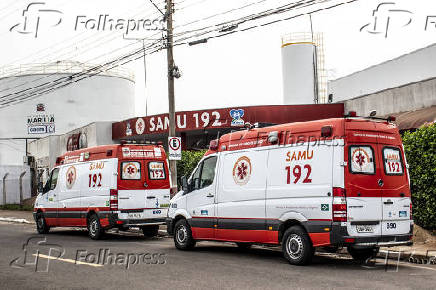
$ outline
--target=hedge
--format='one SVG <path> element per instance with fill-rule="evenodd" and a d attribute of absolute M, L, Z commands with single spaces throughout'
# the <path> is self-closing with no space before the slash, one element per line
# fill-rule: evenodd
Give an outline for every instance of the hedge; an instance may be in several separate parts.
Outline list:
<path fill-rule="evenodd" d="M 181 160 L 177 162 L 177 176 L 178 176 L 177 180 L 179 187 L 180 185 L 180 177 L 184 176 L 189 177 L 197 165 L 200 160 L 204 155 L 206 151 L 207 150 L 204 150 L 200 151 L 182 151 L 182 158 Z"/>
<path fill-rule="evenodd" d="M 405 132 L 403 136 L 403 142 L 405 149 L 406 157 L 409 164 L 409 170 L 411 182 L 411 186 L 413 209 L 413 216 L 415 223 L 427 229 L 432 230 L 436 229 L 436 124 L 423 127 L 414 132 Z"/>

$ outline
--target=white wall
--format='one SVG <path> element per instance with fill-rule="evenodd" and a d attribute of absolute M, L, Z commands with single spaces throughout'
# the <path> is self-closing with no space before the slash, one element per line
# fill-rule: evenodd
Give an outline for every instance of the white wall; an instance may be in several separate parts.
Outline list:
<path fill-rule="evenodd" d="M 397 58 L 366 69 L 362 71 L 354 73 L 348 76 L 335 80 L 329 82 L 329 93 L 334 95 L 333 101 L 336 102 L 352 99 L 361 96 L 372 94 L 387 89 L 399 87 L 408 84 L 436 77 L 436 44 L 430 46 L 410 53 Z"/>
<path fill-rule="evenodd" d="M 3 178 L 7 172 L 9 173 L 5 180 L 6 190 L 6 204 L 18 204 L 20 201 L 20 186 L 19 177 L 22 172 L 26 172 L 22 179 L 23 189 L 23 199 L 31 198 L 31 177 L 30 170 L 29 166 L 0 166 L 0 204 L 3 204 Z"/>
<path fill-rule="evenodd" d="M 385 116 L 391 114 L 417 110 L 433 106 L 436 106 L 436 78 L 430 80 L 419 82 L 396 88 L 345 101 L 345 112 L 356 111 L 358 115 L 367 116 L 372 110 L 376 110 L 378 116 Z"/>

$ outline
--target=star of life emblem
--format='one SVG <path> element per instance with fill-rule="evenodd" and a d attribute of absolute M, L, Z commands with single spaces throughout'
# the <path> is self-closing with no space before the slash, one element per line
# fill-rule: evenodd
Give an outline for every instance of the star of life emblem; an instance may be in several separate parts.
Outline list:
<path fill-rule="evenodd" d="M 245 156 L 241 156 L 236 162 L 233 168 L 233 178 L 236 184 L 241 185 L 241 186 L 246 184 L 249 182 L 252 170 L 251 162 L 249 158 Z"/>

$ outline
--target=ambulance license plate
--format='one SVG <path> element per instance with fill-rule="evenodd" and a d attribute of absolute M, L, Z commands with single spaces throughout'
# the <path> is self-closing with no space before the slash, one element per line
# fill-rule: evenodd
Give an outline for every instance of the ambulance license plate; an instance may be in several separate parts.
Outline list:
<path fill-rule="evenodd" d="M 143 213 L 128 213 L 128 218 L 131 219 L 139 219 L 143 218 Z"/>
<path fill-rule="evenodd" d="M 373 226 L 369 225 L 356 225 L 356 229 L 358 233 L 373 233 L 374 231 L 374 230 Z"/>

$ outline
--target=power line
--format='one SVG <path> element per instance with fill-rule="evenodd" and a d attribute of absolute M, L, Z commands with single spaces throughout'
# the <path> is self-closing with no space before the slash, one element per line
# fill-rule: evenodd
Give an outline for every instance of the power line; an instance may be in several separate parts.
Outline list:
<path fill-rule="evenodd" d="M 37 91 L 38 89 L 41 90 L 37 87 L 42 87 L 42 89 L 46 89 L 44 86 L 48 85 L 51 86 L 53 82 L 54 83 L 53 88 L 57 85 L 58 85 L 58 81 L 65 81 L 65 78 L 62 78 L 51 82 L 45 83 L 36 87 L 36 90 L 30 93 L 30 95 L 26 94 L 25 98 L 24 99 L 30 98 L 35 95 L 38 91 Z M 10 100 L 12 101 L 9 101 L 5 104 L 4 102 L 3 105 L 9 104 L 15 102 L 14 100 Z M 178 42 L 177 46 L 178 45 L 185 44 L 178 41 Z M 231 32 L 224 34 L 227 35 L 235 32 Z M 48 91 L 46 90 L 42 92 L 46 93 Z M 19 100 L 23 99 L 19 97 L 18 97 Z M 225 36 L 223 35 L 218 36 L 219 37 Z M 70 79 L 66 79 L 67 82 Z M 64 87 L 64 85 L 61 85 L 61 87 Z M 22 91 L 18 93 L 23 93 L 23 91 Z M 187 40 L 187 38 L 183 39 L 186 40 Z M 35 87 L 33 88 L 30 89 L 35 89 Z M 243 21 L 247 21 L 246 19 Z M 126 63 L 128 62 L 130 61 L 126 61 Z M 90 72 L 86 72 L 84 73 L 88 73 Z M 309 1 L 312 2 L 314 1 Z M 208 37 L 211 38 L 213 37 Z"/>
<path fill-rule="evenodd" d="M 51 58 L 54 60 L 68 54 L 69 52 L 58 55 L 53 57 L 53 54 L 64 49 L 73 46 L 77 46 L 74 44 L 68 44 L 66 47 L 53 51 L 47 53 L 43 56 L 39 56 L 37 59 L 45 58 L 47 56 L 52 56 Z M 119 36 L 115 35 L 111 34 L 112 35 L 105 35 L 99 38 L 95 39 L 94 38 L 91 42 L 87 43 L 85 47 L 90 45 L 110 36 L 112 36 L 111 38 L 106 41 L 105 41 L 100 44 L 106 43 L 113 40 Z M 23 60 L 33 55 L 36 55 L 41 52 L 46 52 L 47 48 L 45 48 L 24 58 L 19 59 Z M 93 38 L 97 33 L 94 34 L 79 41 L 82 41 Z M 70 39 L 71 40 L 80 36 L 87 32 L 83 32 Z M 62 43 L 63 45 L 65 42 L 65 40 L 51 46 L 52 47 L 54 47 Z M 148 14 L 144 17 L 147 17 L 152 16 L 156 14 L 156 12 L 153 13 L 149 14 Z M 19 73 L 12 75 L 7 76 L 10 77 L 22 74 L 22 72 L 18 72 Z M 143 12 L 140 12 L 136 14 L 135 13 L 134 17 L 142 13 Z M 136 11 L 139 7 L 138 7 L 134 10 Z M 88 51 L 91 49 L 88 49 L 84 51 Z M 5 90 L 1 90 L 0 92 L 4 91 Z M 159 5 L 163 3 L 162 1 Z M 142 7 L 143 5 L 139 6 Z M 83 55 L 83 50 L 82 53 Z"/>
<path fill-rule="evenodd" d="M 25 97 L 19 96 L 5 103 L 1 104 L 3 107 L 14 103 L 18 100 L 20 102 L 60 88 L 81 80 L 111 69 L 123 64 L 133 61 L 142 57 L 142 48 L 138 51 L 134 51 L 122 57 L 105 64 L 100 65 L 87 71 L 79 73 L 79 75 L 88 74 L 88 75 L 80 79 L 74 80 L 77 74 L 69 77 L 65 80 L 65 78 L 61 78 L 52 82 L 49 82 L 47 87 L 38 88 Z M 215 29 L 201 33 L 203 36 L 208 33 L 215 32 L 221 32 L 221 34 L 211 36 L 207 36 L 207 39 L 222 37 L 228 35 L 249 30 L 254 28 L 267 26 L 278 22 L 293 19 L 309 13 L 313 14 L 317 12 L 334 8 L 343 5 L 358 1 L 359 0 L 350 0 L 327 7 L 281 19 L 257 25 L 242 29 L 237 29 L 237 27 L 227 31 L 223 31 L 222 27 L 217 29 L 218 25 L 214 25 Z M 258 20 L 265 17 L 282 13 L 287 12 L 302 5 L 291 6 L 286 5 L 274 9 L 270 9 L 261 13 L 238 19 L 232 22 L 238 24 Z M 198 34 L 178 40 L 176 40 L 174 45 L 178 45 L 189 44 L 189 40 L 198 37 Z M 154 49 L 154 51 L 150 51 L 149 54 L 154 53 L 163 49 L 155 46 L 158 43 L 154 43 L 147 49 Z M 305 4 L 313 3 L 310 6 L 321 3 L 318 1 L 307 1 Z M 98 70 L 103 69 L 93 74 L 90 74 L 93 70 Z M 332 1 L 326 0 L 321 2 L 323 3 Z M 141 56 L 135 56 L 140 52 Z M 303 0 L 298 2 L 302 4 Z M 227 22 L 231 23 L 232 21 Z"/>
<path fill-rule="evenodd" d="M 10 87 L 5 88 L 1 90 L 0 91 L 1 92 L 9 91 L 10 90 L 27 85 L 30 83 L 34 83 L 42 79 L 48 78 L 51 76 L 58 74 L 59 73 L 54 73 L 50 75 L 46 75 L 42 77 L 29 81 Z M 85 46 L 88 46 L 108 36 L 105 36 L 101 38 L 93 41 L 92 41 Z M 26 72 L 19 72 L 13 75 L 8 76 L 9 78 L 12 77 L 21 75 Z M 112 37 L 107 41 L 102 42 L 102 43 L 106 43 L 118 37 L 117 35 L 116 35 Z M 124 49 L 130 46 L 135 45 L 135 43 L 131 43 L 129 44 L 124 46 L 120 49 Z M 53 60 L 60 57 L 65 55 L 65 53 L 54 57 Z M 106 55 L 108 53 L 101 55 L 93 60 L 100 58 Z M 6 84 L 11 82 L 15 80 L 13 79 L 10 80 L 3 84 Z M 155 13 L 151 13 L 153 14 L 149 14 L 146 16 L 151 16 L 157 14 Z M 31 67 L 28 71 L 29 71 L 33 70 L 32 69 Z M 90 49 L 84 51 L 88 51 L 92 49 L 91 47 Z M 4 95 L 6 96 L 10 95 L 9 93 L 8 95 Z M 83 50 L 81 53 L 83 54 Z M 155 33 L 154 36 L 156 35 Z"/>
<path fill-rule="evenodd" d="M 261 0 L 256 2 L 251 3 L 235 8 L 219 13 L 212 15 L 199 19 L 183 24 L 174 27 L 174 29 L 175 29 L 186 26 L 213 18 L 219 16 L 221 16 L 229 13 L 232 12 L 244 9 L 252 6 L 265 2 L 270 0 Z"/>
<path fill-rule="evenodd" d="M 8 99 L 2 103 L 0 102 L 0 108 L 6 106 L 24 101 L 28 99 L 40 96 L 40 95 L 48 93 L 56 89 L 62 88 L 66 86 L 79 81 L 83 79 L 97 75 L 103 72 L 114 68 L 134 60 L 136 60 L 131 58 L 138 54 L 142 54 L 143 48 L 132 52 L 117 58 L 106 63 L 101 65 L 96 66 L 81 72 L 73 74 L 69 76 L 59 78 L 55 80 L 41 84 L 37 86 L 25 90 L 34 90 L 23 95 L 23 91 L 13 94 L 17 94 L 19 95 L 11 99 Z M 157 41 L 145 48 L 148 50 L 156 49 L 156 44 L 160 44 L 160 41 Z M 153 52 L 155 52 L 161 49 L 158 45 L 158 49 Z"/>

